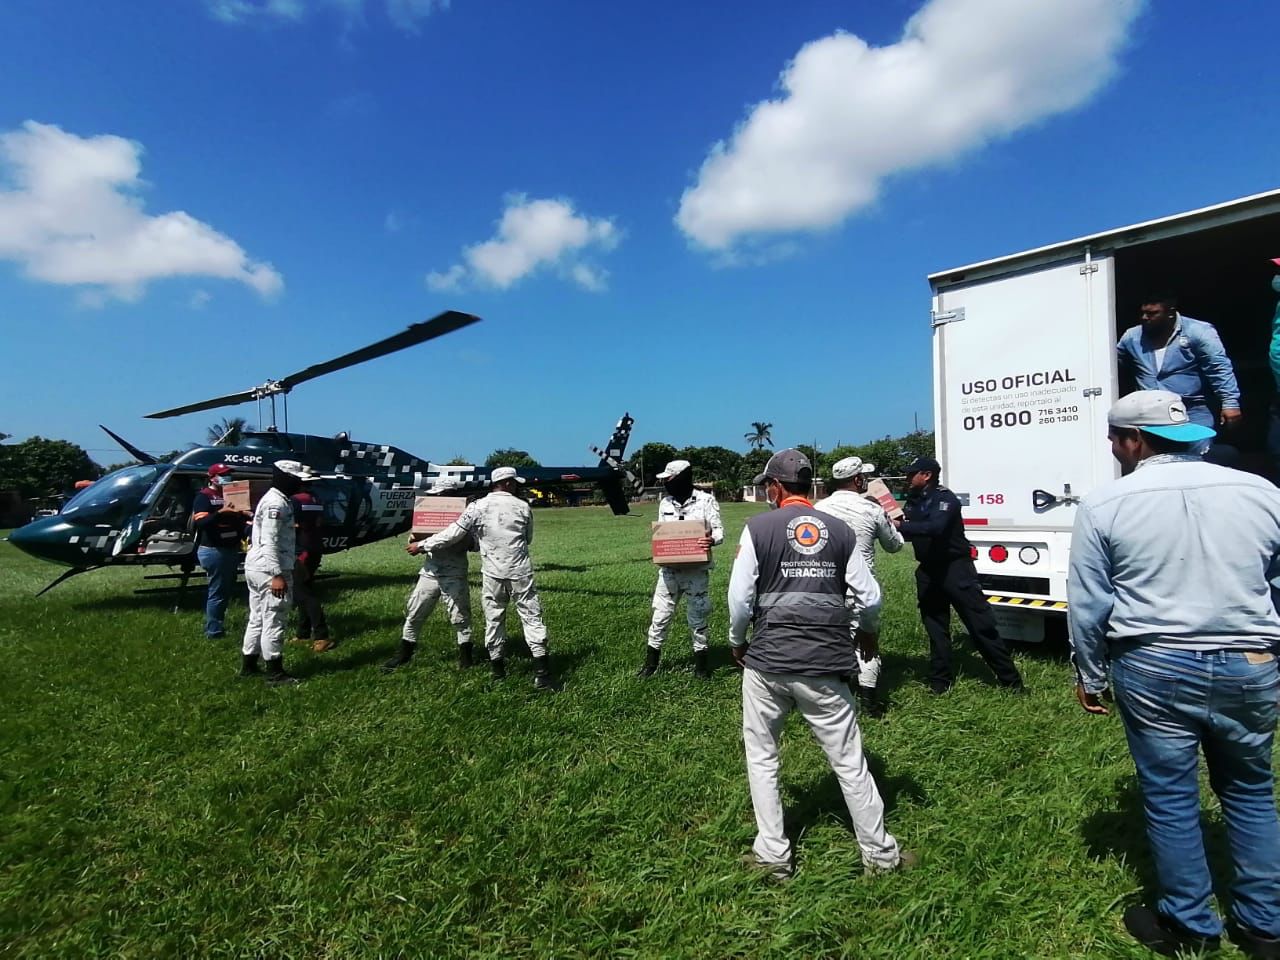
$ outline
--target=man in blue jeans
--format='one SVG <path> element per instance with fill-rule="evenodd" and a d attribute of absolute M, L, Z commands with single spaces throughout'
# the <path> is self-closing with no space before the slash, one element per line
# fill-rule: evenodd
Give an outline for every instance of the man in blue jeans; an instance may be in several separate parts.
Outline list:
<path fill-rule="evenodd" d="M 1140 783 L 1160 895 L 1154 909 L 1136 905 L 1124 913 L 1125 927 L 1143 944 L 1165 955 L 1217 948 L 1223 925 L 1211 906 L 1212 887 L 1203 844 L 1197 776 L 1201 749 L 1226 823 L 1235 873 L 1232 889 L 1233 939 L 1250 956 L 1280 958 L 1280 823 L 1277 819 L 1271 758 L 1280 683 L 1275 654 L 1280 647 L 1280 490 L 1258 477 L 1205 462 L 1188 452 L 1215 432 L 1191 420 L 1181 397 L 1164 391 L 1138 391 L 1119 400 L 1109 412 L 1109 439 L 1125 476 L 1097 488 L 1079 505 L 1074 526 L 1068 584 L 1070 629 L 1081 705 L 1091 714 L 1107 715 L 1102 699 L 1110 679 Z"/>
<path fill-rule="evenodd" d="M 1271 419 L 1268 436 L 1268 451 L 1272 458 L 1273 471 L 1280 471 L 1280 300 L 1278 300 L 1272 322 L 1269 349 L 1269 362 L 1276 388 L 1276 395 L 1272 398 L 1271 411 Z M 1280 294 L 1280 272 L 1271 279 L 1271 287 L 1275 293 Z M 1280 271 L 1280 258 L 1274 258 L 1270 260 L 1276 270 Z"/>
<path fill-rule="evenodd" d="M 207 574 L 208 587 L 204 630 L 207 638 L 216 639 L 225 637 L 224 616 L 230 594 L 234 588 L 241 555 L 240 544 L 248 517 L 244 514 L 226 507 L 220 485 L 230 477 L 231 468 L 219 462 L 208 469 L 209 484 L 197 493 L 192 506 L 192 520 L 197 536 L 197 561 Z"/>

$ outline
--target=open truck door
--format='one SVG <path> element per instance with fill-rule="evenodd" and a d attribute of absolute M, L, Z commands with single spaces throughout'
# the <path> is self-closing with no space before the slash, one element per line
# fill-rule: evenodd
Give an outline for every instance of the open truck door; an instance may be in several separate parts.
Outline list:
<path fill-rule="evenodd" d="M 1112 259 L 1085 255 L 990 276 L 979 267 L 932 277 L 936 441 L 945 484 L 959 496 L 980 579 L 1007 639 L 1043 640 L 1046 614 L 1064 614 L 1070 534 L 1078 499 L 1117 474 L 1107 439 L 1107 412 L 1116 394 Z"/>

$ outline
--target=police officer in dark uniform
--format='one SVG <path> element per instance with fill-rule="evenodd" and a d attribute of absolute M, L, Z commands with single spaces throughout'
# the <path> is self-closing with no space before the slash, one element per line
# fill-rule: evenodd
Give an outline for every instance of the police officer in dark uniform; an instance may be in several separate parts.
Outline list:
<path fill-rule="evenodd" d="M 234 588 L 241 555 L 240 546 L 248 516 L 226 507 L 220 484 L 230 479 L 231 468 L 220 462 L 208 468 L 209 484 L 197 492 L 192 505 L 192 522 L 196 535 L 198 564 L 206 571 L 208 587 L 204 631 L 207 638 L 216 639 L 225 636 L 224 617 L 229 597 Z"/>
<path fill-rule="evenodd" d="M 939 484 L 941 467 L 934 458 L 920 457 L 909 466 L 906 474 L 910 485 L 899 530 L 911 544 L 919 565 L 916 572 L 918 604 L 931 649 L 930 689 L 936 694 L 946 693 L 954 681 L 951 653 L 950 611 L 953 606 L 981 655 L 1002 686 L 1023 693 L 1023 681 L 999 632 L 989 604 L 980 587 L 972 559 L 971 546 L 964 533 L 960 500 L 948 489 Z"/>
<path fill-rule="evenodd" d="M 294 601 L 299 613 L 298 628 L 294 642 L 304 644 L 311 643 L 314 652 L 324 652 L 338 645 L 330 636 L 324 611 L 316 591 L 315 582 L 322 558 L 323 548 L 322 530 L 323 504 L 305 483 L 300 491 L 291 496 L 295 522 L 297 558 L 293 581 Z M 310 474 L 309 466 L 305 471 Z"/>

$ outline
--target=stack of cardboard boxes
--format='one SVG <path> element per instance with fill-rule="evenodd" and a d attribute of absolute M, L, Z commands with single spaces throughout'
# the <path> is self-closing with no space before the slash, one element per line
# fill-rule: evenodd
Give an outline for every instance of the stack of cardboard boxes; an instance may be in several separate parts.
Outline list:
<path fill-rule="evenodd" d="M 460 517 L 467 504 L 466 497 L 421 496 L 416 499 L 413 514 L 410 540 L 420 540 L 443 531 Z"/>
<path fill-rule="evenodd" d="M 221 488 L 224 498 L 225 506 L 243 513 L 252 514 L 261 498 L 271 486 L 271 480 L 243 479 L 224 483 Z"/>
<path fill-rule="evenodd" d="M 704 563 L 709 561 L 709 551 L 700 547 L 697 541 L 709 535 L 705 522 L 701 520 L 676 520 L 672 521 L 653 522 L 651 543 L 653 563 L 664 566 Z"/>
<path fill-rule="evenodd" d="M 876 479 L 868 484 L 867 491 L 884 509 L 891 519 L 896 519 L 903 516 L 903 510 L 886 485 L 882 480 Z"/>

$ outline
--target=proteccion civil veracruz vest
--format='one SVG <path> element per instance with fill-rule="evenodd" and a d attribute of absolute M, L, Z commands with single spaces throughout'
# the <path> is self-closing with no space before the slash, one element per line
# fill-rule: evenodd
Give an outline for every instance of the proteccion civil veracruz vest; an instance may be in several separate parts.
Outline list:
<path fill-rule="evenodd" d="M 853 672 L 854 660 L 847 595 L 846 570 L 857 539 L 845 522 L 807 506 L 793 505 L 751 518 L 747 523 L 758 560 L 757 588 L 751 641 L 746 656 L 746 665 L 758 671 L 811 676 L 844 675 Z"/>

